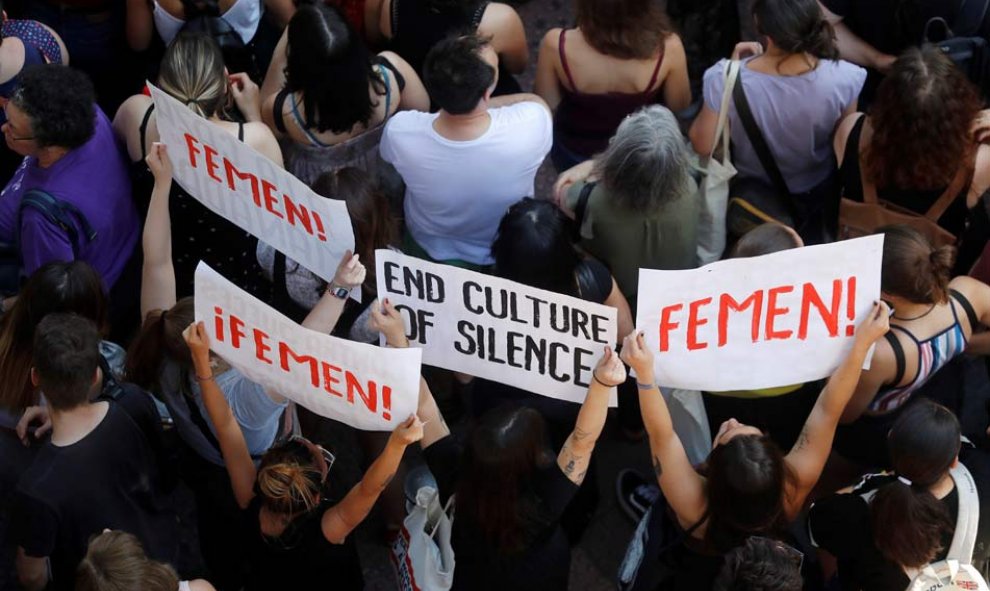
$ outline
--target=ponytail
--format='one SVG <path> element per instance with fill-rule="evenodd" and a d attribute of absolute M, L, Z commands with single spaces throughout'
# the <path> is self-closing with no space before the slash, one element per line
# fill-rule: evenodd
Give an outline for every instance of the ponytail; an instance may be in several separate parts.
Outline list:
<path fill-rule="evenodd" d="M 927 487 L 907 483 L 900 478 L 878 490 L 871 504 L 871 521 L 875 544 L 885 558 L 909 568 L 916 568 L 931 562 L 943 549 L 941 541 L 944 534 L 954 530 L 947 508 L 930 493 Z"/>
<path fill-rule="evenodd" d="M 323 485 L 323 475 L 320 468 L 316 463 L 310 448 L 302 440 L 293 439 L 269 450 L 263 458 L 257 476 L 257 491 L 265 508 L 275 514 L 288 515 L 311 511 L 320 504 Z"/>
<path fill-rule="evenodd" d="M 905 408 L 894 424 L 887 438 L 887 447 L 893 469 L 898 476 L 897 480 L 879 489 L 871 502 L 871 519 L 875 544 L 882 554 L 891 561 L 909 568 L 915 568 L 928 563 L 943 549 L 941 542 L 944 534 L 954 531 L 954 526 L 944 505 L 930 493 L 930 489 L 946 477 L 958 457 L 961 437 L 960 424 L 954 414 L 946 408 L 926 399 L 922 399 Z"/>
<path fill-rule="evenodd" d="M 928 276 L 933 279 L 930 284 L 931 298 L 933 301 L 943 303 L 949 301 L 949 294 L 948 287 L 955 258 L 956 250 L 951 246 L 943 246 L 932 249 L 929 256 L 929 265 Z"/>
<path fill-rule="evenodd" d="M 156 391 L 162 365 L 167 359 L 178 363 L 184 368 L 192 368 L 192 356 L 181 333 L 194 321 L 193 297 L 187 297 L 179 301 L 170 310 L 155 310 L 148 314 L 139 334 L 128 351 L 126 368 L 127 380 L 147 390 Z"/>

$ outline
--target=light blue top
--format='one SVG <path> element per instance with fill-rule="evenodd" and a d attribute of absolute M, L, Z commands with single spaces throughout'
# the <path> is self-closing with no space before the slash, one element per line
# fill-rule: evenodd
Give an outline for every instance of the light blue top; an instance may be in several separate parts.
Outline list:
<path fill-rule="evenodd" d="M 771 75 L 748 69 L 746 59 L 739 75 L 756 123 L 765 138 L 790 191 L 795 194 L 808 191 L 825 180 L 835 167 L 833 154 L 832 137 L 843 112 L 855 103 L 866 78 L 866 69 L 844 61 L 821 60 L 814 70 L 798 76 Z M 758 178 L 771 183 L 749 140 L 733 103 L 730 107 L 729 120 L 732 148 L 732 160 L 741 178 Z M 727 60 L 723 59 L 708 69 L 704 76 L 704 99 L 707 106 L 717 113 L 720 107 L 724 84 L 724 71 Z"/>

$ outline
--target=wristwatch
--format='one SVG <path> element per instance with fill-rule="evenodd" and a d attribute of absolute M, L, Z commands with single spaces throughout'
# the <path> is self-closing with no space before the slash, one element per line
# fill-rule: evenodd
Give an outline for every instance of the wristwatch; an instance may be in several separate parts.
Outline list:
<path fill-rule="evenodd" d="M 341 286 L 334 283 L 330 283 L 327 287 L 327 292 L 337 298 L 343 300 L 348 298 L 351 288 Z"/>

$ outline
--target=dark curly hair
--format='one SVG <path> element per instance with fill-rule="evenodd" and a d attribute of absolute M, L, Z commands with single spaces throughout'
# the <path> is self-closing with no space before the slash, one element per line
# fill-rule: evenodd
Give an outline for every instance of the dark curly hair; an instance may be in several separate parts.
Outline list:
<path fill-rule="evenodd" d="M 585 38 L 592 47 L 603 54 L 622 59 L 649 59 L 654 58 L 672 31 L 672 27 L 667 16 L 655 0 L 577 0 L 575 10 L 577 24 Z"/>
<path fill-rule="evenodd" d="M 761 537 L 749 537 L 744 544 L 726 554 L 723 567 L 712 587 L 713 591 L 799 591 L 804 587 L 800 571 L 800 554 L 782 542 Z"/>
<path fill-rule="evenodd" d="M 910 48 L 901 55 L 879 87 L 870 115 L 873 134 L 863 156 L 865 174 L 879 187 L 895 187 L 905 189 L 940 189 L 950 184 L 960 167 L 971 161 L 975 154 L 975 147 L 970 134 L 970 127 L 981 106 L 977 91 L 950 59 L 936 46 L 926 45 L 920 48 Z"/>
<path fill-rule="evenodd" d="M 20 84 L 10 100 L 30 118 L 33 132 L 33 138 L 39 147 L 56 146 L 73 149 L 85 144 L 93 135 L 95 127 L 95 93 L 89 78 L 82 72 L 62 65 L 46 64 L 26 68 L 21 75 Z"/>

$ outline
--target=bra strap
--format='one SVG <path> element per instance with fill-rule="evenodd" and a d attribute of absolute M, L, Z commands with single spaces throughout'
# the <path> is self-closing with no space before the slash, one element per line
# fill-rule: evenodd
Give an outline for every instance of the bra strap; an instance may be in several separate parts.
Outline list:
<path fill-rule="evenodd" d="M 572 91 L 577 92 L 577 87 L 574 82 L 566 57 L 565 49 L 566 37 L 566 29 L 562 29 L 560 33 L 558 47 L 561 64 L 568 81 L 571 86 Z"/>

